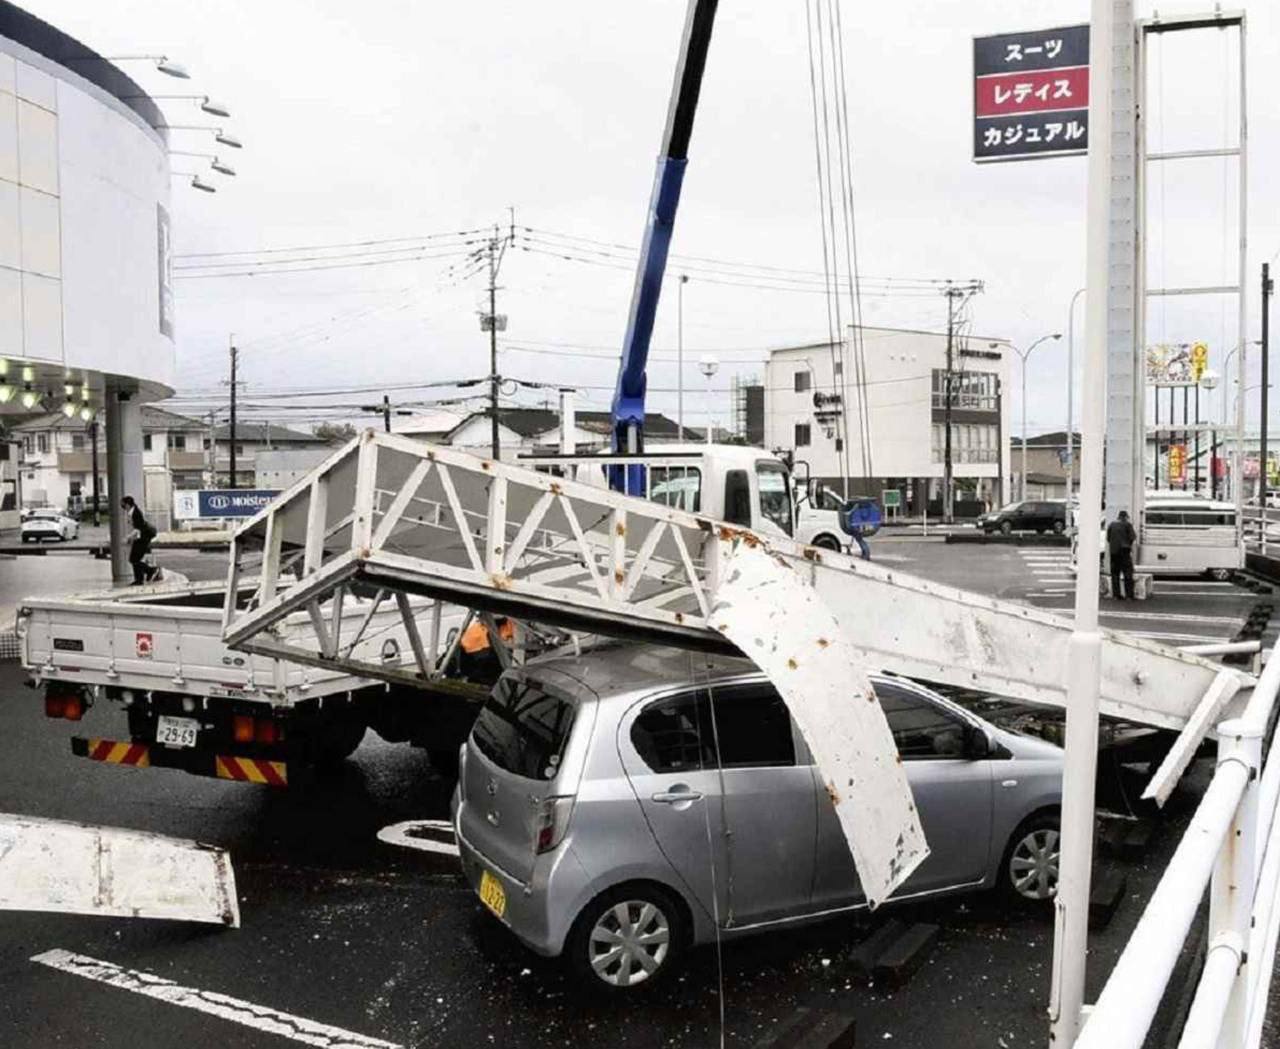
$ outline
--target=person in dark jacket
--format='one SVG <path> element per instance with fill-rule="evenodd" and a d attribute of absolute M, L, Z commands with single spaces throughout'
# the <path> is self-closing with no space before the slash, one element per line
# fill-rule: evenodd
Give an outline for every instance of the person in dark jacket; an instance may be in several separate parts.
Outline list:
<path fill-rule="evenodd" d="M 1134 599 L 1134 569 L 1132 557 L 1132 549 L 1136 539 L 1136 534 L 1126 510 L 1120 510 L 1115 520 L 1107 528 L 1106 533 L 1113 597 L 1120 599 Z M 1123 578 L 1124 590 L 1120 589 Z"/>
<path fill-rule="evenodd" d="M 121 501 L 121 507 L 127 515 L 130 531 L 128 538 L 130 542 L 129 559 L 134 578 L 132 585 L 140 585 L 153 579 L 157 574 L 158 568 L 147 564 L 146 560 L 151 548 L 151 542 L 156 534 L 156 529 L 145 518 L 132 496 L 124 496 Z"/>

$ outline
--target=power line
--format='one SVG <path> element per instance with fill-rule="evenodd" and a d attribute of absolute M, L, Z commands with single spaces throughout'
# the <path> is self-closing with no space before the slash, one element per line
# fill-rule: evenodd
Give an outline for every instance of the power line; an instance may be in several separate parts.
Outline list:
<path fill-rule="evenodd" d="M 345 248 L 360 248 L 406 242 L 417 242 L 450 237 L 462 237 L 484 232 L 484 228 L 472 228 L 459 231 L 432 233 L 408 237 L 386 238 L 323 244 L 313 244 L 297 246 L 255 249 L 244 249 L 236 251 L 198 252 L 178 253 L 174 255 L 175 260 L 200 258 L 218 258 L 239 255 L 260 255 Z"/>

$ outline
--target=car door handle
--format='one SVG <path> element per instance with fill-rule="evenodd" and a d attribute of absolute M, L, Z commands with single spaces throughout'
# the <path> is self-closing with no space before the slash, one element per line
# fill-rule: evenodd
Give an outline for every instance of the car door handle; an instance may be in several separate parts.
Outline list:
<path fill-rule="evenodd" d="M 688 790 L 675 790 L 656 793 L 651 797 L 652 802 L 667 804 L 678 804 L 682 802 L 690 802 L 702 799 L 703 795 L 701 792 Z"/>

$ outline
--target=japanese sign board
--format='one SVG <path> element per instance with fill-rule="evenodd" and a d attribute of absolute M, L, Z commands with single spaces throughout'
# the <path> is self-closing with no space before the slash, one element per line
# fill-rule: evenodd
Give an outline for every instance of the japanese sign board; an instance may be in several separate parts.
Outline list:
<path fill-rule="evenodd" d="M 255 515 L 272 501 L 279 493 L 275 490 L 231 489 L 211 490 L 179 491 L 174 493 L 174 516 L 181 520 L 237 518 L 248 518 Z"/>
<path fill-rule="evenodd" d="M 1171 484 L 1180 484 L 1185 481 L 1186 473 L 1186 449 L 1184 445 L 1174 444 L 1168 448 L 1168 476 Z"/>
<path fill-rule="evenodd" d="M 1207 344 L 1198 341 L 1191 348 L 1190 360 L 1191 372 L 1193 381 L 1198 383 L 1202 377 L 1207 367 L 1209 353 Z"/>
<path fill-rule="evenodd" d="M 974 38 L 974 161 L 981 162 L 1082 154 L 1088 147 L 1088 93 L 1089 25 L 1079 25 Z"/>
<path fill-rule="evenodd" d="M 1148 346 L 1145 352 L 1146 381 L 1150 384 L 1165 386 L 1187 386 L 1196 384 L 1206 369 L 1208 362 L 1208 346 L 1202 342 L 1194 344 L 1160 344 Z"/>
<path fill-rule="evenodd" d="M 897 489 L 884 489 L 882 492 L 882 505 L 887 509 L 891 508 L 896 509 L 900 507 L 901 503 L 901 492 Z"/>

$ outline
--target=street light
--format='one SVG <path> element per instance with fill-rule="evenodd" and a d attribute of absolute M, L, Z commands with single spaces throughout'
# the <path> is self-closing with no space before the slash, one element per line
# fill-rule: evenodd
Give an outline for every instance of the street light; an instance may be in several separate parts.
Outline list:
<path fill-rule="evenodd" d="M 216 155 L 207 153 L 177 150 L 170 150 L 170 155 L 198 157 L 211 159 L 210 167 L 213 171 L 229 176 L 235 176 L 237 172 Z"/>
<path fill-rule="evenodd" d="M 682 442 L 684 438 L 683 411 L 683 297 L 684 285 L 688 283 L 689 277 L 682 273 L 679 278 L 678 289 L 678 376 L 677 381 L 678 403 L 677 410 L 678 440 Z"/>
<path fill-rule="evenodd" d="M 699 368 L 708 383 L 708 394 L 710 394 L 710 384 L 719 367 L 719 362 L 717 358 L 711 355 L 702 355 L 699 360 Z M 706 444 L 713 444 L 714 416 L 712 409 L 708 407 L 708 423 L 706 435 Z"/>
<path fill-rule="evenodd" d="M 1027 497 L 1027 395 L 1026 391 L 1027 373 L 1027 365 L 1029 356 L 1036 347 L 1047 340 L 1061 340 L 1061 333 L 1052 333 L 1043 336 L 1036 340 L 1023 351 L 1010 343 L 1010 347 L 1020 356 L 1022 367 L 1022 424 L 1021 453 L 1022 461 L 1020 498 L 1025 501 Z M 1067 434 L 1068 442 L 1071 438 L 1071 434 Z"/>
<path fill-rule="evenodd" d="M 122 56 L 106 56 L 106 61 L 114 62 L 131 61 L 153 61 L 158 71 L 172 77 L 180 79 L 190 79 L 190 75 L 185 66 L 180 63 L 171 60 L 165 55 L 124 55 Z"/>
<path fill-rule="evenodd" d="M 166 130 L 199 130 L 213 132 L 214 140 L 219 144 L 232 148 L 241 149 L 243 144 L 238 138 L 228 133 L 222 128 L 209 125 L 173 125 L 163 124 L 159 126 Z"/>
<path fill-rule="evenodd" d="M 211 99 L 207 96 L 197 95 L 133 95 L 120 97 L 122 101 L 146 98 L 154 101 L 171 100 L 185 100 L 198 102 L 201 109 L 205 112 L 221 118 L 230 118 L 230 113 L 227 107 Z"/>

